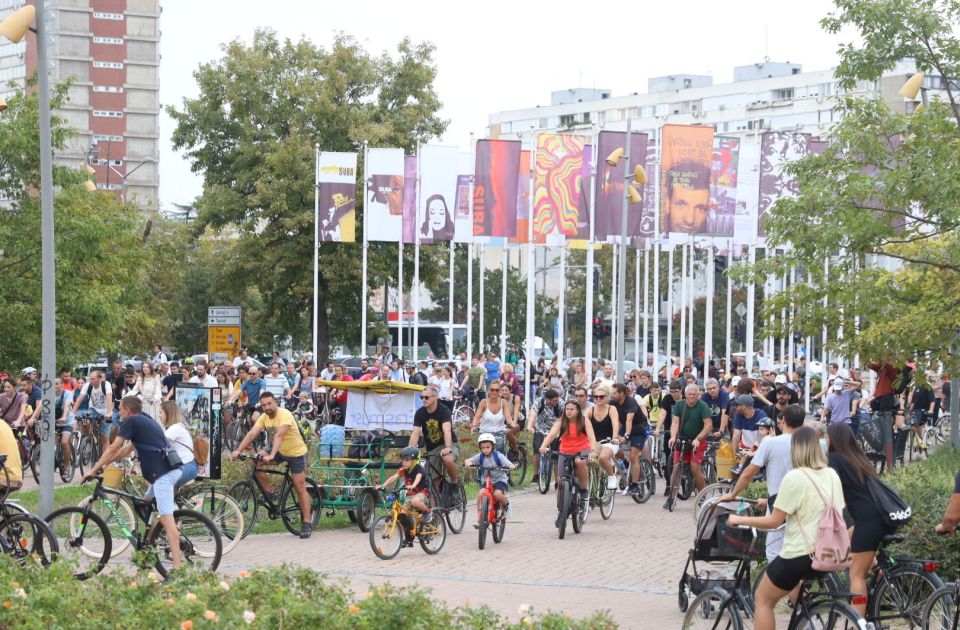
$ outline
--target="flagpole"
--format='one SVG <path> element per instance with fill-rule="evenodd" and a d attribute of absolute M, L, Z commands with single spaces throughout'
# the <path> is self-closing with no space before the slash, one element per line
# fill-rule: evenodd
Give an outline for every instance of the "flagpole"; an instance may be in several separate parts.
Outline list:
<path fill-rule="evenodd" d="M 747 287 L 747 311 L 746 334 L 745 361 L 745 366 L 750 376 L 753 372 L 753 364 L 754 354 L 753 350 L 754 338 L 755 296 L 755 283 L 751 280 Z M 756 245 L 749 245 L 748 262 L 751 270 L 756 263 Z"/>
<path fill-rule="evenodd" d="M 364 203 L 364 210 L 362 234 L 362 290 L 361 313 L 361 345 L 360 356 L 366 356 L 367 352 L 367 322 L 368 286 L 368 249 L 367 230 L 366 203 Z M 364 141 L 364 170 L 363 181 L 366 182 L 368 151 L 368 143 Z"/>
<path fill-rule="evenodd" d="M 829 304 L 827 292 L 824 290 L 823 307 L 825 315 L 822 331 L 822 336 L 821 359 L 822 364 L 821 375 L 821 390 L 827 386 L 825 377 L 828 373 L 827 367 L 829 360 L 827 351 L 828 331 L 826 315 Z M 822 286 L 826 288 L 829 278 L 829 257 L 824 257 L 823 279 Z"/>
<path fill-rule="evenodd" d="M 534 177 L 530 177 L 529 190 L 530 208 L 528 214 L 526 253 L 527 280 L 526 295 L 526 333 L 525 338 L 526 342 L 524 366 L 524 401 L 525 407 L 528 411 L 532 409 L 531 393 L 531 376 L 534 357 L 534 337 L 535 325 L 534 292 L 535 272 L 533 254 L 533 237 L 534 211 L 533 207 L 534 191 Z M 536 142 L 531 153 L 532 164 L 536 164 Z"/>
<path fill-rule="evenodd" d="M 404 245 L 401 227 L 401 235 L 399 243 L 398 252 L 398 308 L 397 325 L 398 333 L 397 356 L 402 362 L 404 343 L 402 336 L 404 327 L 404 319 L 403 262 L 403 255 Z"/>
<path fill-rule="evenodd" d="M 687 352 L 692 364 L 695 357 L 694 338 L 694 325 L 695 285 L 694 281 L 695 245 L 692 234 L 690 238 L 689 254 L 690 258 L 688 266 L 688 288 L 687 292 L 688 310 L 688 322 L 687 327 L 688 337 Z"/>
<path fill-rule="evenodd" d="M 420 217 L 421 195 L 421 175 L 422 171 L 421 154 L 421 149 L 419 141 L 417 147 L 416 199 L 414 227 L 415 245 L 413 296 L 414 322 L 412 334 L 412 353 L 414 362 L 419 359 L 419 325 L 420 303 L 419 269 L 420 241 Z"/>
<path fill-rule="evenodd" d="M 726 273 L 727 279 L 726 302 L 726 325 L 725 329 L 726 335 L 725 355 L 724 356 L 727 362 L 727 373 L 733 373 L 732 356 L 732 311 L 733 289 L 733 283 L 731 271 L 733 264 L 733 250 L 732 239 L 728 239 Z"/>
<path fill-rule="evenodd" d="M 594 125 L 592 139 L 594 149 L 591 158 L 591 176 L 593 183 L 591 194 L 588 204 L 589 219 L 585 277 L 586 291 L 584 363 L 584 372 L 589 373 L 591 369 L 593 356 L 594 280 L 595 203 L 597 187 L 596 179 L 598 146 L 598 133 Z"/>
<path fill-rule="evenodd" d="M 467 355 L 469 364 L 467 368 L 472 367 L 473 351 L 473 272 L 474 244 L 468 241 L 467 246 L 467 323 Z M 473 208 L 474 178 L 470 177 L 468 184 L 468 194 L 469 216 L 473 219 Z M 475 163 L 475 143 L 474 134 L 470 133 L 470 139 L 471 155 Z"/>
<path fill-rule="evenodd" d="M 505 360 L 506 352 L 506 332 L 507 310 L 507 275 L 509 264 L 509 251 L 506 243 L 502 249 L 502 280 L 501 303 L 501 319 L 500 342 L 500 355 L 501 361 Z"/>
<path fill-rule="evenodd" d="M 668 310 L 666 346 L 667 382 L 671 380 L 673 375 L 672 364 L 672 340 L 674 305 L 674 283 L 672 273 L 673 273 L 674 251 L 671 245 L 668 250 L 668 268 L 667 273 L 668 295 Z"/>
<path fill-rule="evenodd" d="M 610 341 L 610 349 L 609 358 L 613 361 L 619 361 L 619 357 L 616 356 L 618 334 L 619 318 L 613 316 L 613 311 L 619 292 L 620 280 L 618 271 L 619 269 L 619 245 L 615 243 L 612 248 L 611 261 L 611 278 L 612 278 L 609 308 L 612 321 Z M 600 354 L 602 357 L 602 346 Z"/>
<path fill-rule="evenodd" d="M 642 310 L 643 328 L 643 337 L 641 341 L 640 337 L 641 299 L 640 300 L 641 272 L 641 258 L 646 257 L 646 252 L 637 248 L 635 263 L 634 332 L 634 361 L 637 365 L 639 370 L 642 366 L 640 356 L 641 342 L 643 347 L 643 353 L 645 358 L 648 327 L 647 316 L 647 281 L 646 274 L 647 269 L 646 262 L 643 267 L 644 275 Z"/>
<path fill-rule="evenodd" d="M 319 144 L 315 144 L 315 196 L 314 229 L 313 272 L 313 311 L 312 346 L 313 356 L 318 366 L 320 363 L 320 358 L 318 355 L 318 311 L 319 299 L 318 290 L 319 262 L 318 258 L 319 252 L 319 161 L 320 153 Z"/>
<path fill-rule="evenodd" d="M 687 317 L 686 313 L 687 299 L 687 267 L 688 257 L 687 252 L 688 246 L 685 241 L 681 248 L 681 275 L 680 298 L 680 322 L 678 363 L 681 373 L 685 364 L 687 335 L 686 330 Z"/>
<path fill-rule="evenodd" d="M 447 349 L 447 359 L 453 359 L 454 355 L 454 331 L 454 286 L 455 264 L 455 244 L 452 236 L 449 245 L 450 249 L 449 254 L 449 279 L 448 302 L 448 330 L 449 346 Z"/>
<path fill-rule="evenodd" d="M 565 295 L 566 291 L 561 287 L 559 298 L 558 311 L 558 338 L 556 342 L 557 353 L 562 360 L 565 355 L 566 321 L 565 315 L 566 305 Z M 560 253 L 561 269 L 561 276 L 564 280 L 567 275 L 567 245 L 565 239 Z"/>
<path fill-rule="evenodd" d="M 654 360 L 654 373 L 651 375 L 654 381 L 659 379 L 658 374 L 659 370 L 658 361 L 659 345 L 660 291 L 659 275 L 660 263 L 660 227 L 659 223 L 660 205 L 660 167 L 654 169 L 654 222 L 653 245 L 653 319 L 652 323 L 653 331 L 653 344 L 652 348 Z M 658 125 L 656 132 L 656 165 L 660 163 L 660 151 L 661 129 Z"/>
<path fill-rule="evenodd" d="M 778 363 L 781 364 L 788 363 L 787 359 L 785 359 L 786 351 L 786 336 L 781 332 L 780 339 L 779 350 L 780 354 Z M 786 323 L 787 315 L 786 306 L 784 305 L 781 310 L 780 319 L 780 327 L 783 328 Z M 787 286 L 787 275 L 784 271 L 781 281 L 781 293 L 786 292 Z"/>
<path fill-rule="evenodd" d="M 706 377 L 709 373 L 709 366 L 711 361 L 714 357 L 713 348 L 713 304 L 715 296 L 715 259 L 713 243 L 711 242 L 708 248 L 707 256 L 706 277 L 705 321 L 704 338 L 704 373 L 702 376 Z"/>
<path fill-rule="evenodd" d="M 484 326 L 485 278 L 485 249 L 482 243 L 478 245 L 479 259 L 479 303 L 478 326 L 478 347 L 481 354 L 485 352 Z"/>

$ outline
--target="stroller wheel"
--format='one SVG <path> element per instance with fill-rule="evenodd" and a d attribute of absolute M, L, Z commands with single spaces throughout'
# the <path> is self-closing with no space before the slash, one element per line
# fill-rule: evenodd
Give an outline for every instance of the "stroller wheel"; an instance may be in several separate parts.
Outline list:
<path fill-rule="evenodd" d="M 681 587 L 678 594 L 678 605 L 681 612 L 686 612 L 689 605 L 689 601 L 687 593 L 685 588 Z"/>

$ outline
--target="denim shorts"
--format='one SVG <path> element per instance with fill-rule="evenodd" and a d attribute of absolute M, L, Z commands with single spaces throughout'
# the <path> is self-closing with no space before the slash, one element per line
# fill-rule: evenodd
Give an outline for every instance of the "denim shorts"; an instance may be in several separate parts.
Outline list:
<path fill-rule="evenodd" d="M 176 507 L 174 499 L 174 488 L 181 476 L 182 469 L 177 468 L 158 478 L 148 489 L 146 496 L 148 498 L 156 497 L 157 511 L 160 516 L 173 514 Z"/>
<path fill-rule="evenodd" d="M 195 460 L 184 463 L 181 469 L 181 476 L 177 483 L 177 485 L 181 487 L 196 478 L 199 471 L 199 466 Z"/>

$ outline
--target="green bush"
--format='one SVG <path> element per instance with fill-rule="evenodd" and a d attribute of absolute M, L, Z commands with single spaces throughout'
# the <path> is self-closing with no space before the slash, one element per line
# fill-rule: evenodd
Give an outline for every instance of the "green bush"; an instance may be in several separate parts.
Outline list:
<path fill-rule="evenodd" d="M 616 625 L 602 613 L 579 621 L 558 613 L 536 614 L 532 612 L 513 623 L 487 607 L 449 609 L 432 598 L 428 590 L 384 586 L 359 596 L 312 570 L 290 566 L 254 571 L 250 576 L 227 580 L 211 573 L 186 573 L 167 583 L 158 583 L 147 574 L 111 573 L 83 582 L 75 582 L 66 563 L 56 563 L 48 568 L 18 566 L 0 556 L 0 630 L 46 630 L 50 628 L 97 629 L 144 628 L 194 630 L 213 628 L 270 628 L 312 627 L 355 629 L 457 628 L 472 629 L 612 629 Z"/>
<path fill-rule="evenodd" d="M 953 492 L 955 476 L 960 468 L 960 452 L 947 444 L 939 446 L 928 459 L 902 467 L 886 475 L 884 479 L 912 507 L 913 519 L 897 532 L 907 538 L 904 542 L 891 548 L 895 554 L 940 561 L 939 575 L 946 581 L 953 580 L 960 565 L 960 536 L 954 535 L 944 537 L 936 534 L 934 528 L 941 521 L 948 502 Z"/>

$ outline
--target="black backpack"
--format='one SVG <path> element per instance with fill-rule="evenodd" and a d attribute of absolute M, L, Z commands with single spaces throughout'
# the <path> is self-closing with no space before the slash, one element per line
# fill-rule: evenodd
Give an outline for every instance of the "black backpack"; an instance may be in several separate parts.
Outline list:
<path fill-rule="evenodd" d="M 902 366 L 898 375 L 891 384 L 891 386 L 893 393 L 898 395 L 904 393 L 910 385 L 912 378 L 913 368 L 907 365 Z"/>

